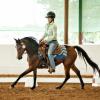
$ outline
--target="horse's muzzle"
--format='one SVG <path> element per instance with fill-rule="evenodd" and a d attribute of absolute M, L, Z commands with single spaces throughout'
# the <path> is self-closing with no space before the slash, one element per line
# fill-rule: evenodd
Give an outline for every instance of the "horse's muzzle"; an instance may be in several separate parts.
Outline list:
<path fill-rule="evenodd" d="M 22 57 L 17 57 L 18 60 L 22 59 Z"/>

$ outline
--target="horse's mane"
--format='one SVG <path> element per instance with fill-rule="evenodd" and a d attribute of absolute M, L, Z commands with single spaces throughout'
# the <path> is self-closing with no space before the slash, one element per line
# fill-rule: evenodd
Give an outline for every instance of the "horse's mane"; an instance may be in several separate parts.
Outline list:
<path fill-rule="evenodd" d="M 38 49 L 39 45 L 36 39 L 37 38 L 31 37 L 23 37 L 25 38 L 21 39 L 24 43 L 24 40 L 27 40 L 28 42 L 27 47 L 28 45 L 29 50 L 30 48 L 32 52 L 37 53 L 38 53 Z"/>
<path fill-rule="evenodd" d="M 23 39 L 27 40 L 32 43 L 36 43 L 38 46 L 38 43 L 36 39 L 37 38 L 31 37 L 24 37 Z"/>

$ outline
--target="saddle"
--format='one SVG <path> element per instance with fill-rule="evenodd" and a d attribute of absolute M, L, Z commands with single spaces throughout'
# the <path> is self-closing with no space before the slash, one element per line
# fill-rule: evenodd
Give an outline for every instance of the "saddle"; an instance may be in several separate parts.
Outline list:
<path fill-rule="evenodd" d="M 65 45 L 59 45 L 59 43 L 55 49 L 52 54 L 54 55 L 58 55 L 61 54 L 67 56 L 67 50 Z M 49 45 L 43 42 L 41 43 L 40 44 L 39 48 L 40 54 L 41 52 L 44 56 L 45 58 L 48 52 Z"/>
<path fill-rule="evenodd" d="M 40 43 L 39 50 L 40 48 L 43 52 L 44 50 L 44 53 L 48 52 L 49 45 L 43 42 L 44 43 Z M 61 47 L 62 46 L 58 44 L 56 48 L 53 53 L 53 55 L 60 54 L 62 52 Z"/>
<path fill-rule="evenodd" d="M 49 45 L 43 42 L 42 41 L 39 45 L 39 54 L 41 55 L 40 59 L 41 58 L 42 63 L 44 63 L 44 65 L 47 65 L 45 66 L 50 65 L 48 58 L 48 51 Z M 52 54 L 56 57 L 54 58 L 60 58 L 61 61 L 63 57 L 66 56 L 67 56 L 67 51 L 65 46 L 64 45 L 60 45 L 58 44 L 56 48 Z M 58 57 L 58 55 L 59 55 L 59 56 Z"/>

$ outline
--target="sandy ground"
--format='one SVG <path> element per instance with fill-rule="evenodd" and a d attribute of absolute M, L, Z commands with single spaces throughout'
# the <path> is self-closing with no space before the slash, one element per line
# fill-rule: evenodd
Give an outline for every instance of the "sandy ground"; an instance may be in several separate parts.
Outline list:
<path fill-rule="evenodd" d="M 10 84 L 11 83 L 0 83 L 0 100 L 100 100 L 100 87 L 95 87 L 95 88 L 90 85 L 92 84 L 85 84 L 85 88 L 84 90 L 80 89 L 80 84 L 66 84 L 61 90 L 57 90 L 54 88 L 60 84 L 57 83 L 39 83 L 39 85 L 36 89 L 32 90 L 28 89 L 30 88 L 26 88 L 25 89 L 24 84 L 21 83 L 16 86 L 16 88 L 12 89 L 9 88 Z"/>

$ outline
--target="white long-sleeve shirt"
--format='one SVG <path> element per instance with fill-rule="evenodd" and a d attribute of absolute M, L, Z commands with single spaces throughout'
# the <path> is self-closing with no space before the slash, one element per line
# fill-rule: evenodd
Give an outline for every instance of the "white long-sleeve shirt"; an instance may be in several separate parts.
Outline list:
<path fill-rule="evenodd" d="M 57 40 L 57 27 L 55 23 L 53 22 L 51 23 L 47 23 L 45 27 L 45 31 L 44 38 L 45 36 L 44 41 L 45 39 L 48 43 L 49 42 L 53 40 Z"/>

